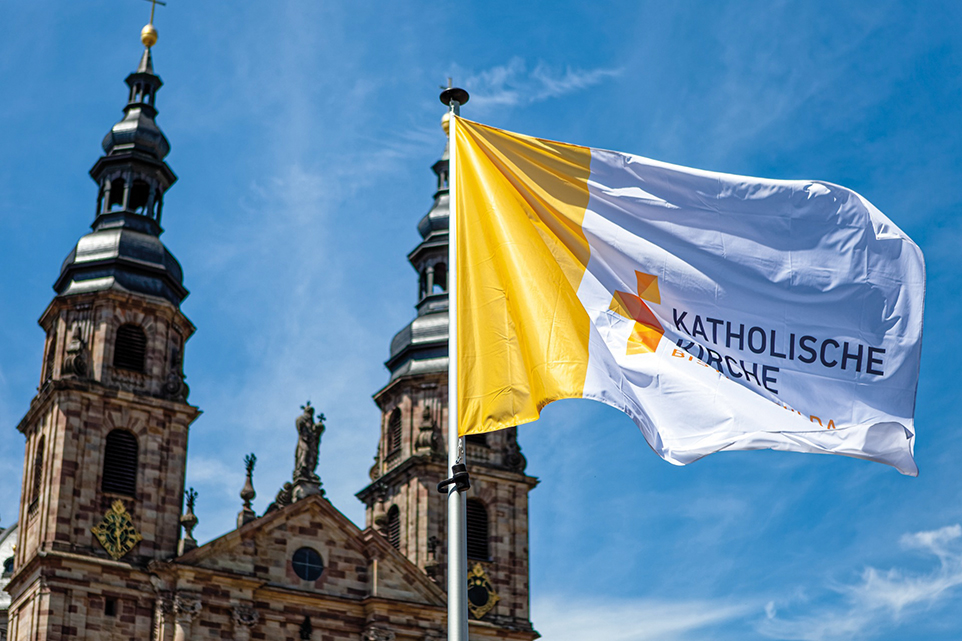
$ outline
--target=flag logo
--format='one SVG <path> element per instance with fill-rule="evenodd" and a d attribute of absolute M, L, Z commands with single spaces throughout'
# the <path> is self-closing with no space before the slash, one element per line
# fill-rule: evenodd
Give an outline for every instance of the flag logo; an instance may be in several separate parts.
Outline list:
<path fill-rule="evenodd" d="M 634 326 L 627 342 L 627 355 L 654 353 L 665 331 L 645 301 L 660 305 L 660 295 L 657 276 L 636 271 L 637 285 L 637 294 L 616 290 L 608 309 L 629 320 L 635 320 Z"/>

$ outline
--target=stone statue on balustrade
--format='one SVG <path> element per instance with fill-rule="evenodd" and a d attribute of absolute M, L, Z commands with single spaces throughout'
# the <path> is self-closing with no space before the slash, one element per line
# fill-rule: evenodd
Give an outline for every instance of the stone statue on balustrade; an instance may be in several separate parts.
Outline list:
<path fill-rule="evenodd" d="M 293 501 L 314 494 L 324 495 L 319 476 L 315 473 L 317 466 L 320 441 L 325 428 L 324 422 L 325 418 L 323 414 L 318 414 L 315 420 L 315 411 L 309 401 L 302 407 L 303 412 L 295 421 L 298 437 L 298 442 L 295 454 L 295 464 L 293 474 Z"/>

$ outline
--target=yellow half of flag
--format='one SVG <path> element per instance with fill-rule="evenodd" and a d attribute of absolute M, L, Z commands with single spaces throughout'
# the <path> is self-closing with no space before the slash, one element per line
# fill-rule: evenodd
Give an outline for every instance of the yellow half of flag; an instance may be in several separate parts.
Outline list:
<path fill-rule="evenodd" d="M 457 244 L 457 284 L 460 308 L 457 329 L 458 351 L 460 434 L 485 432 L 537 420 L 541 408 L 553 400 L 583 396 L 588 360 L 589 317 L 577 294 L 590 255 L 582 224 L 589 198 L 587 182 L 590 172 L 590 148 L 520 136 L 460 119 L 456 127 L 456 190 L 460 211 Z"/>

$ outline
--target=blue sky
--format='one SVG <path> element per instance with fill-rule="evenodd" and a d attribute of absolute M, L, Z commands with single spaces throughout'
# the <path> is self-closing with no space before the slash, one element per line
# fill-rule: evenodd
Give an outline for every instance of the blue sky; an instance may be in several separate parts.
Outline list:
<path fill-rule="evenodd" d="M 954 402 L 960 390 L 960 175 L 962 156 L 962 4 L 955 2 L 526 2 L 171 2 L 158 10 L 155 67 L 166 83 L 158 96 L 159 122 L 174 148 L 168 160 L 180 179 L 165 199 L 163 239 L 183 265 L 190 296 L 182 307 L 199 329 L 185 351 L 190 400 L 204 410 L 191 432 L 188 483 L 199 490 L 197 537 L 205 541 L 229 529 L 240 506 L 244 453 L 258 453 L 255 508 L 262 511 L 290 471 L 295 441 L 292 422 L 307 397 L 329 417 L 318 468 L 333 503 L 360 525 L 364 511 L 352 494 L 365 485 L 377 438 L 378 412 L 369 396 L 385 383 L 388 340 L 414 315 L 417 277 L 404 258 L 417 241 L 416 223 L 431 204 L 434 163 L 443 147 L 437 87 L 450 75 L 473 94 L 464 116 L 506 129 L 718 171 L 776 178 L 813 178 L 843 184 L 869 199 L 923 248 L 928 274 L 925 334 L 916 418 L 919 479 L 908 478 L 885 466 L 839 457 L 764 452 L 722 453 L 679 469 L 656 458 L 628 417 L 597 403 L 566 401 L 548 407 L 542 420 L 519 430 L 529 472 L 543 481 L 531 496 L 531 588 L 534 626 L 549 640 L 854 639 L 959 639 L 962 635 L 962 444 Z M 0 6 L 0 382 L 0 525 L 15 520 L 24 441 L 15 428 L 38 384 L 43 338 L 36 321 L 49 301 L 62 259 L 92 221 L 97 189 L 86 173 L 100 154 L 99 141 L 120 115 L 149 5 L 133 0 L 40 1 Z"/>

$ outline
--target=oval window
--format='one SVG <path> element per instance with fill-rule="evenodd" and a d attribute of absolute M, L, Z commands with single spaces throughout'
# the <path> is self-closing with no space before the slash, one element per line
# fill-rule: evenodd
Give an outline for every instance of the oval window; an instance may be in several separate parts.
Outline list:
<path fill-rule="evenodd" d="M 292 565 L 297 576 L 304 580 L 311 581 L 317 580 L 321 576 L 323 569 L 323 561 L 321 557 L 314 549 L 305 547 L 295 551 L 292 560 Z"/>

